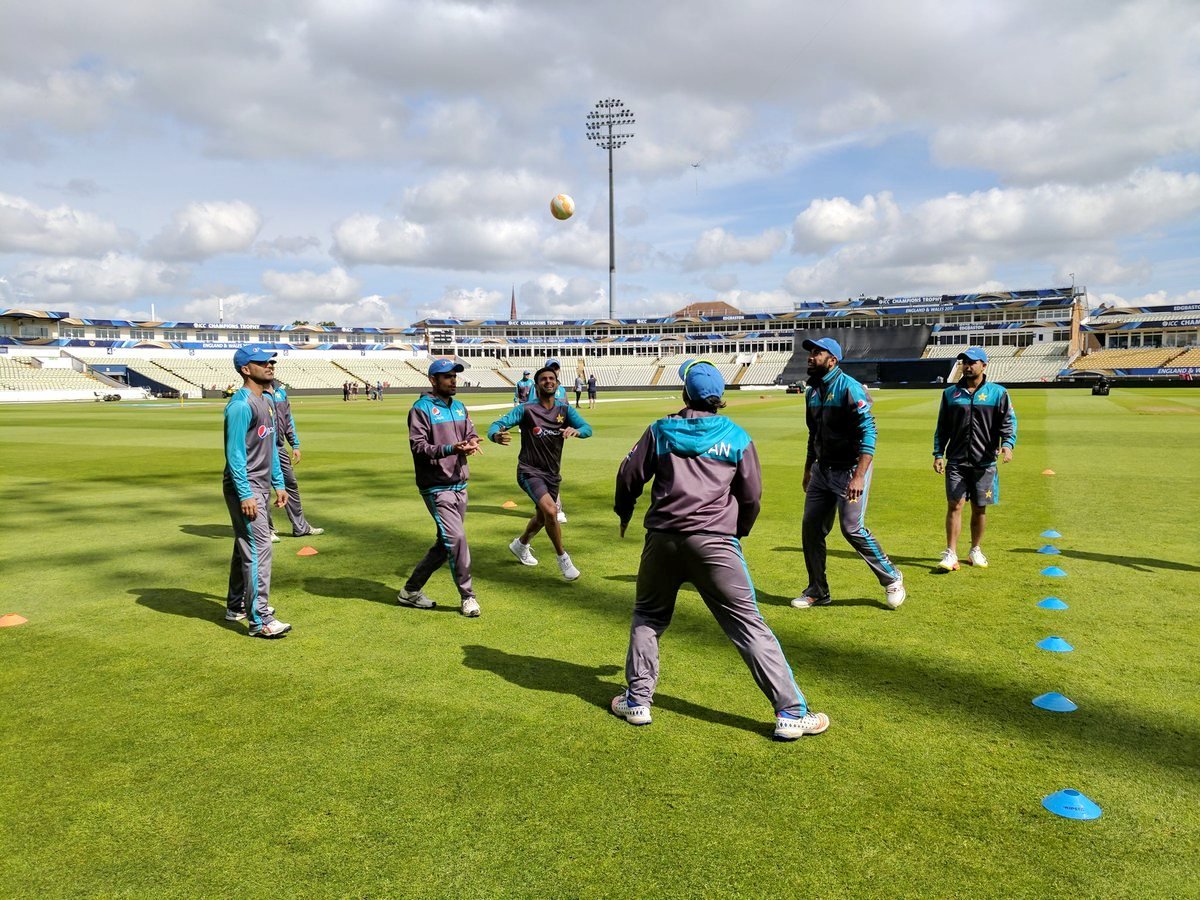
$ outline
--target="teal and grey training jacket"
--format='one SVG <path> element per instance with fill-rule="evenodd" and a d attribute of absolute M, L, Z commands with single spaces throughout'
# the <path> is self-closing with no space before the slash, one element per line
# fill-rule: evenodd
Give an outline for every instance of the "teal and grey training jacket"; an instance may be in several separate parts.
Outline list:
<path fill-rule="evenodd" d="M 871 410 L 872 401 L 864 386 L 846 373 L 839 367 L 835 367 L 820 379 L 811 381 L 806 393 L 806 421 L 809 432 L 806 461 L 806 469 L 818 462 L 831 468 L 854 468 L 859 457 L 864 454 L 874 455 L 876 446 L 876 424 Z"/>
<path fill-rule="evenodd" d="M 967 388 L 965 379 L 943 391 L 933 442 L 933 454 L 935 458 L 943 458 L 952 463 L 982 468 L 993 464 L 1001 446 L 1014 448 L 1017 438 L 1017 419 L 1007 390 L 1001 385 L 987 381 L 985 375 L 980 386 L 973 392 Z"/>

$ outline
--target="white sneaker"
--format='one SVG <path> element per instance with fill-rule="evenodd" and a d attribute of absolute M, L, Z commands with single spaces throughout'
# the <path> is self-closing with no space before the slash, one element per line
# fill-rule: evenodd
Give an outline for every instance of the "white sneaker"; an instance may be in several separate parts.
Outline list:
<path fill-rule="evenodd" d="M 530 566 L 534 566 L 538 565 L 538 561 L 532 554 L 529 545 L 521 543 L 518 537 L 508 545 L 510 550 L 523 565 Z"/>
<path fill-rule="evenodd" d="M 270 540 L 272 543 L 281 541 L 281 539 L 277 533 L 271 532 Z"/>
<path fill-rule="evenodd" d="M 885 601 L 890 608 L 896 609 L 907 599 L 902 577 L 885 587 Z"/>
<path fill-rule="evenodd" d="M 557 557 L 557 559 L 560 570 L 567 581 L 573 581 L 579 578 L 581 573 L 573 564 L 569 554 L 565 553 Z"/>
<path fill-rule="evenodd" d="M 460 612 L 463 616 L 472 618 L 481 616 L 480 606 L 475 598 L 471 597 L 462 600 Z"/>
<path fill-rule="evenodd" d="M 249 630 L 249 636 L 257 636 L 265 638 L 275 638 L 280 637 L 290 631 L 292 626 L 277 620 L 273 620 L 265 625 L 252 625 Z"/>
<path fill-rule="evenodd" d="M 948 572 L 957 571 L 960 567 L 959 560 L 955 551 L 947 548 L 942 555 L 937 565 L 939 568 Z"/>
<path fill-rule="evenodd" d="M 225 620 L 230 621 L 242 621 L 247 619 L 247 613 L 243 610 L 239 610 L 227 609 L 225 615 Z M 268 606 L 268 615 L 273 615 L 275 611 L 274 607 Z"/>
<path fill-rule="evenodd" d="M 435 607 L 436 603 L 425 595 L 422 590 L 410 592 L 402 588 L 397 597 L 398 604 L 420 609 L 429 609 Z"/>
<path fill-rule="evenodd" d="M 629 724 L 637 726 L 648 725 L 652 720 L 649 707 L 634 704 L 630 702 L 626 694 L 620 694 L 611 701 L 610 708 L 613 714 L 625 719 Z"/>
<path fill-rule="evenodd" d="M 319 527 L 312 527 L 309 531 L 302 534 L 293 534 L 293 537 L 316 536 L 324 533 L 326 529 Z"/>
<path fill-rule="evenodd" d="M 830 722 L 828 715 L 823 713 L 809 712 L 804 717 L 798 718 L 781 714 L 777 716 L 774 737 L 778 740 L 789 741 L 796 740 L 805 735 L 813 735 L 822 733 L 828 729 Z"/>
<path fill-rule="evenodd" d="M 558 523 L 563 524 L 567 523 L 568 518 L 564 511 L 560 510 L 557 511 L 556 518 Z"/>
<path fill-rule="evenodd" d="M 973 567 L 984 568 L 988 568 L 988 561 L 986 557 L 979 546 L 973 546 L 969 553 L 968 560 Z"/>
<path fill-rule="evenodd" d="M 818 599 L 806 594 L 800 597 L 794 598 L 789 602 L 791 606 L 799 609 L 826 606 L 831 605 L 831 598 Z"/>

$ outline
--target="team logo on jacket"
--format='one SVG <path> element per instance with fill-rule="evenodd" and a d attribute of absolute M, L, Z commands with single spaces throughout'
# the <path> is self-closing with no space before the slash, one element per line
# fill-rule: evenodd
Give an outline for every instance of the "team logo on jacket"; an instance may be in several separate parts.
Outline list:
<path fill-rule="evenodd" d="M 441 418 L 442 413 L 439 407 L 434 407 L 432 410 L 432 416 L 435 418 Z"/>
<path fill-rule="evenodd" d="M 267 426 L 263 425 L 259 425 L 257 430 L 257 434 L 260 439 L 266 437 L 270 430 Z"/>
<path fill-rule="evenodd" d="M 861 410 L 867 406 L 866 400 L 859 399 L 856 404 L 857 408 Z"/>
<path fill-rule="evenodd" d="M 535 436 L 541 436 L 542 432 L 541 426 L 537 426 L 535 425 L 532 429 L 532 434 Z"/>

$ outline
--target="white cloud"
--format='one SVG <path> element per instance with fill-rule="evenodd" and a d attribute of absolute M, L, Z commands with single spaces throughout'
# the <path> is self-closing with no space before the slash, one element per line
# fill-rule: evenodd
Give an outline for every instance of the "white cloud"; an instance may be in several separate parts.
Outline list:
<path fill-rule="evenodd" d="M 67 258 L 41 261 L 10 271 L 8 278 L 12 284 L 41 303 L 52 304 L 71 303 L 72 311 L 83 314 L 97 303 L 126 303 L 140 297 L 178 297 L 191 277 L 188 268 L 111 253 L 99 259 Z"/>
<path fill-rule="evenodd" d="M 100 255 L 106 252 L 133 246 L 137 242 L 132 234 L 93 214 L 62 206 L 51 209 L 44 209 L 20 197 L 0 193 L 0 252 L 30 252 L 49 255 L 74 256 Z"/>
<path fill-rule="evenodd" d="M 1146 264 L 1121 262 L 1111 250 L 1117 238 L 1163 227 L 1196 215 L 1200 208 L 1200 174 L 1153 170 L 1141 170 L 1122 180 L 1090 186 L 1052 184 L 1031 188 L 993 189 L 965 194 L 950 194 L 922 202 L 907 212 L 881 195 L 869 214 L 866 200 L 858 207 L 843 198 L 814 202 L 797 220 L 797 242 L 803 249 L 846 236 L 840 247 L 812 264 L 793 268 L 784 279 L 787 289 L 801 297 L 920 292 L 956 292 L 993 276 L 996 265 L 1025 260 L 1028 283 L 1043 283 L 1055 270 L 1051 264 L 1067 260 L 1079 283 L 1092 276 L 1102 281 L 1147 276 Z M 1096 267 L 1091 276 L 1083 270 L 1090 260 Z"/>
<path fill-rule="evenodd" d="M 727 264 L 758 264 L 766 262 L 785 246 L 787 238 L 781 229 L 770 229 L 755 237 L 739 238 L 718 227 L 709 229 L 703 232 L 683 261 L 684 271 L 715 268 Z"/>
<path fill-rule="evenodd" d="M 195 202 L 175 212 L 171 221 L 149 243 L 148 249 L 156 257 L 168 260 L 201 260 L 218 254 L 245 251 L 252 245 L 262 225 L 262 219 L 258 211 L 249 204 L 241 201 L 215 202 Z"/>
<path fill-rule="evenodd" d="M 295 255 L 303 255 L 309 251 L 321 248 L 321 242 L 319 238 L 309 235 L 294 235 L 290 236 L 282 236 L 269 240 L 261 240 L 255 243 L 253 248 L 255 255 L 261 258 L 277 258 Z"/>
<path fill-rule="evenodd" d="M 43 74 L 29 70 L 4 76 L 0 73 L 0 122 L 43 123 L 65 131 L 76 132 L 98 128 L 109 120 L 113 106 L 128 99 L 134 85 L 134 79 L 124 74 L 70 70 L 51 70 Z"/>
<path fill-rule="evenodd" d="M 338 266 L 326 272 L 320 273 L 305 270 L 296 272 L 266 271 L 262 277 L 263 286 L 279 301 L 292 305 L 346 304 L 358 299 L 362 283 Z"/>
<path fill-rule="evenodd" d="M 507 314 L 511 294 L 499 291 L 480 288 L 467 288 L 453 287 L 447 289 L 440 298 L 429 304 L 418 304 L 418 318 L 456 318 L 465 319 L 498 318 Z M 526 310 L 519 308 L 520 315 L 526 316 Z"/>
<path fill-rule="evenodd" d="M 793 224 L 793 249 L 798 252 L 822 251 L 838 244 L 867 239 L 895 222 L 900 213 L 890 193 L 884 192 L 877 196 L 868 195 L 857 205 L 842 197 L 813 200 L 805 210 L 797 216 Z"/>

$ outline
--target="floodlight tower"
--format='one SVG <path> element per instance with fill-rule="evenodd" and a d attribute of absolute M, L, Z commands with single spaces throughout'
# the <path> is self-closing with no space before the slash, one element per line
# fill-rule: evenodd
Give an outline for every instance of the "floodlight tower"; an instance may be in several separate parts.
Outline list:
<path fill-rule="evenodd" d="M 621 147 L 635 135 L 631 132 L 618 133 L 636 123 L 632 111 L 624 107 L 622 101 L 612 98 L 596 102 L 594 111 L 588 113 L 586 127 L 587 137 L 608 152 L 610 262 L 609 281 L 609 317 L 614 318 L 615 233 L 614 228 L 613 172 L 613 150 Z"/>

